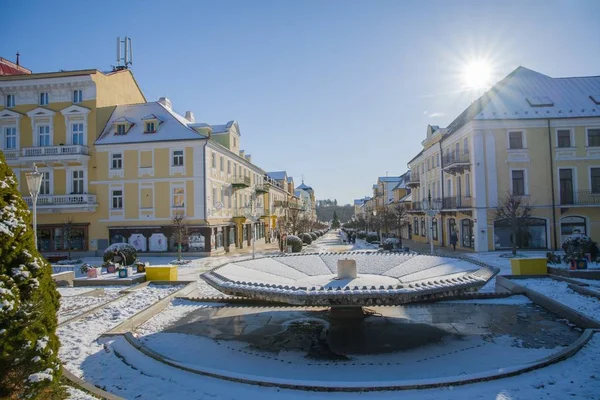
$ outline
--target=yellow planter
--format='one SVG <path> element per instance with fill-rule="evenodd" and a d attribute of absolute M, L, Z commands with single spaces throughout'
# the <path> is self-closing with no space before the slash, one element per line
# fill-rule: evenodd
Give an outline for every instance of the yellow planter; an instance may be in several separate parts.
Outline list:
<path fill-rule="evenodd" d="M 547 258 L 516 258 L 511 260 L 511 267 L 513 275 L 543 275 L 547 274 Z"/>
<path fill-rule="evenodd" d="M 149 281 L 153 280 L 158 281 L 177 281 L 178 277 L 177 266 L 173 265 L 174 266 L 146 266 L 146 280 Z"/>

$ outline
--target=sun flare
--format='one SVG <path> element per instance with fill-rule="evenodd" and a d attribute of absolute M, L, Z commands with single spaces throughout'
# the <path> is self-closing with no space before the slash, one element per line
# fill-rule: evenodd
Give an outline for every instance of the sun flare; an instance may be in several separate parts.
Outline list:
<path fill-rule="evenodd" d="M 491 65 L 486 60 L 476 59 L 471 61 L 465 66 L 464 73 L 464 80 L 466 85 L 470 88 L 476 89 L 489 86 L 491 83 L 492 69 Z"/>

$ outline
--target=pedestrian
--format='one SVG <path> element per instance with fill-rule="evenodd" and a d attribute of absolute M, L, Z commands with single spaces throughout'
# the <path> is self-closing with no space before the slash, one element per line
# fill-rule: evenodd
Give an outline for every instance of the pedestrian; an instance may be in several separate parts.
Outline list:
<path fill-rule="evenodd" d="M 454 250 L 456 250 L 456 245 L 458 240 L 458 236 L 457 235 L 456 230 L 453 230 L 450 237 L 450 242 L 453 247 Z"/>

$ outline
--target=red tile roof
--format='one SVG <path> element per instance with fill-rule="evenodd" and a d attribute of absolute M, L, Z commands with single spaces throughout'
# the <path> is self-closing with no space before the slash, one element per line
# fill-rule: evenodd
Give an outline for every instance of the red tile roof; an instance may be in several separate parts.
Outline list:
<path fill-rule="evenodd" d="M 0 76 L 11 75 L 16 75 L 31 74 L 31 70 L 27 69 L 12 62 L 1 57 L 0 58 Z"/>

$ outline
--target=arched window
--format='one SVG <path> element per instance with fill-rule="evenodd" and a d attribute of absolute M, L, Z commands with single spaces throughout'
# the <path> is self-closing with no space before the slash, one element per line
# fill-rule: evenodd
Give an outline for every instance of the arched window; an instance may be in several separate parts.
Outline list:
<path fill-rule="evenodd" d="M 421 236 L 425 237 L 426 235 L 426 229 L 425 218 L 423 217 L 421 217 Z"/>
<path fill-rule="evenodd" d="M 420 234 L 419 233 L 419 228 L 418 219 L 416 216 L 413 221 L 414 233 L 416 235 Z"/>
<path fill-rule="evenodd" d="M 438 219 L 434 218 L 432 220 L 432 232 L 433 240 L 438 240 L 438 225 L 437 220 Z"/>
<path fill-rule="evenodd" d="M 452 234 L 452 232 L 456 231 L 456 222 L 454 218 L 449 218 L 447 224 L 448 222 L 448 235 L 447 233 L 448 241 L 449 241 Z"/>
<path fill-rule="evenodd" d="M 517 248 L 526 249 L 547 249 L 547 239 L 546 220 L 539 218 L 530 218 L 526 224 L 522 224 L 514 234 L 510 220 L 502 220 L 494 221 L 494 237 L 495 249 L 511 249 L 513 244 L 516 243 Z"/>
<path fill-rule="evenodd" d="M 568 216 L 561 218 L 561 244 L 569 237 L 573 235 L 587 235 L 587 229 L 586 220 L 584 217 L 576 216 Z"/>
<path fill-rule="evenodd" d="M 463 247 L 472 248 L 474 247 L 473 224 L 473 221 L 469 219 L 464 219 L 461 223 L 461 242 Z"/>

